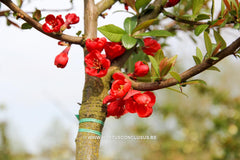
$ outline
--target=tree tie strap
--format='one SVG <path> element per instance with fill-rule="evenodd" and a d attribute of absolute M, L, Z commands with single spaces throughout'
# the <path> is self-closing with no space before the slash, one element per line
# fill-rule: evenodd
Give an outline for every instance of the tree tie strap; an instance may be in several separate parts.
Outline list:
<path fill-rule="evenodd" d="M 89 122 L 93 122 L 98 123 L 102 125 L 104 125 L 104 122 L 98 119 L 90 118 L 82 118 L 84 119 L 80 119 L 79 122 L 80 123 Z"/>
<path fill-rule="evenodd" d="M 94 130 L 83 128 L 81 128 L 77 131 L 80 132 L 84 132 L 96 134 L 96 135 L 101 136 L 101 132 Z"/>

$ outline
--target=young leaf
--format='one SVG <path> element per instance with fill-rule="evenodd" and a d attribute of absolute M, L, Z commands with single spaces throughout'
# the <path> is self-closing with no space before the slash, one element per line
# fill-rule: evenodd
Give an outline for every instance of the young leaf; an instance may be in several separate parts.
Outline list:
<path fill-rule="evenodd" d="M 36 21 L 40 21 L 42 16 L 41 13 L 41 11 L 37 9 L 36 9 L 33 14 L 33 17 Z"/>
<path fill-rule="evenodd" d="M 31 25 L 27 23 L 23 23 L 21 27 L 21 29 L 31 29 L 33 27 Z"/>
<path fill-rule="evenodd" d="M 202 7 L 204 3 L 204 0 L 194 0 L 192 1 L 193 3 L 193 15 L 197 15 Z"/>
<path fill-rule="evenodd" d="M 123 46 L 127 49 L 131 49 L 133 47 L 135 47 L 133 46 L 137 43 L 137 39 L 134 38 L 129 36 L 128 34 L 124 34 L 122 37 L 122 42 Z"/>
<path fill-rule="evenodd" d="M 146 21 L 145 21 L 141 23 L 134 28 L 132 32 L 132 34 L 142 29 L 148 28 L 148 27 L 158 20 L 159 19 L 151 19 Z"/>
<path fill-rule="evenodd" d="M 163 49 L 160 49 L 155 53 L 154 57 L 158 64 L 159 65 L 161 60 L 166 57 L 164 55 L 164 54 L 162 50 Z"/>
<path fill-rule="evenodd" d="M 214 60 L 218 60 L 220 58 L 216 57 L 210 57 L 210 59 Z"/>
<path fill-rule="evenodd" d="M 211 15 L 211 19 L 213 20 L 213 18 L 215 7 L 215 0 L 212 0 Z"/>
<path fill-rule="evenodd" d="M 168 59 L 167 57 L 166 57 L 161 60 L 159 65 L 159 69 L 160 77 L 163 77 L 167 75 L 168 73 L 172 68 L 175 64 L 177 56 L 177 55 Z"/>
<path fill-rule="evenodd" d="M 175 92 L 179 93 L 187 97 L 188 97 L 188 95 L 184 93 L 183 92 L 173 88 L 168 87 L 167 89 L 168 89 Z"/>
<path fill-rule="evenodd" d="M 137 23 L 137 17 L 135 16 L 131 17 L 129 17 L 125 19 L 124 24 L 124 28 L 126 32 L 127 32 L 130 36 L 132 32 L 135 27 L 136 27 Z"/>
<path fill-rule="evenodd" d="M 184 86 L 185 85 L 199 84 L 207 85 L 208 84 L 204 81 L 199 79 L 194 79 L 196 80 L 192 80 L 185 82 L 180 83 L 180 85 Z"/>
<path fill-rule="evenodd" d="M 214 66 L 211 66 L 211 67 L 206 70 L 209 70 L 221 72 L 220 69 Z"/>
<path fill-rule="evenodd" d="M 179 82 L 181 82 L 181 76 L 176 72 L 172 71 L 171 70 L 170 75 Z"/>
<path fill-rule="evenodd" d="M 107 38 L 111 41 L 114 42 L 120 42 L 123 35 L 127 33 L 122 29 L 112 24 L 110 24 L 108 25 L 102 26 L 97 29 Z"/>
<path fill-rule="evenodd" d="M 202 24 L 202 25 L 197 26 L 194 31 L 194 33 L 197 37 L 198 36 L 210 26 L 206 24 Z"/>
<path fill-rule="evenodd" d="M 173 34 L 165 30 L 154 30 L 152 31 L 148 31 L 150 32 L 141 33 L 134 36 L 149 36 L 164 37 L 173 36 Z"/>
<path fill-rule="evenodd" d="M 155 72 L 158 78 L 159 76 L 160 78 L 159 70 L 159 66 L 157 62 L 153 56 L 148 55 L 150 61 Z"/>
<path fill-rule="evenodd" d="M 82 32 L 80 29 L 79 31 L 75 34 L 79 37 Z"/>
<path fill-rule="evenodd" d="M 193 56 L 194 62 L 195 60 L 196 65 L 201 64 L 201 59 L 200 61 L 199 57 L 195 56 Z"/>
<path fill-rule="evenodd" d="M 200 49 L 197 47 L 196 50 L 196 56 L 200 59 L 200 63 L 203 59 L 203 55 Z"/>
<path fill-rule="evenodd" d="M 137 11 L 139 12 L 139 9 L 142 8 L 144 9 L 151 1 L 152 0 L 136 0 L 135 6 Z"/>
<path fill-rule="evenodd" d="M 205 46 L 207 51 L 206 58 L 209 58 L 211 56 L 212 50 L 212 43 L 210 38 L 207 32 L 204 32 L 204 36 Z"/>
<path fill-rule="evenodd" d="M 214 30 L 214 36 L 217 43 L 217 44 L 221 44 L 221 49 L 227 48 L 226 47 L 226 42 L 225 41 L 219 33 Z"/>
<path fill-rule="evenodd" d="M 195 21 L 198 21 L 208 19 L 210 18 L 210 16 L 206 14 L 199 14 L 195 19 Z"/>

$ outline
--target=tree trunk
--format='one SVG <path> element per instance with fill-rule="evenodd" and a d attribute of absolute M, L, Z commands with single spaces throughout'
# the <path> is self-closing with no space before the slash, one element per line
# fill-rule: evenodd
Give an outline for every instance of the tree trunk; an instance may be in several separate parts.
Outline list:
<path fill-rule="evenodd" d="M 81 106 L 79 113 L 79 118 L 80 120 L 84 118 L 91 118 L 102 121 L 104 123 L 106 116 L 106 107 L 102 103 L 103 98 L 106 96 L 109 89 L 109 80 L 107 83 L 105 78 L 103 79 L 86 75 L 85 84 L 85 86 L 83 92 L 83 98 Z M 98 123 L 89 121 L 91 122 L 87 122 L 81 123 L 79 125 L 79 131 L 76 140 L 76 160 L 94 160 L 98 159 L 98 155 L 100 143 L 100 136 L 94 133 L 89 132 L 89 130 L 92 131 L 96 132 L 96 131 L 101 133 L 103 128 L 103 124 Z M 88 129 L 87 131 L 85 130 Z"/>

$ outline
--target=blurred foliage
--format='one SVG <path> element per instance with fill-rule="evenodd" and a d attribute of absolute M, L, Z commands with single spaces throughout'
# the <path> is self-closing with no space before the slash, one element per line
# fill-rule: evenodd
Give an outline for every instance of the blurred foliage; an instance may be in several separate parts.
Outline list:
<path fill-rule="evenodd" d="M 30 153 L 26 151 L 24 151 L 25 146 L 22 144 L 17 144 L 15 143 L 20 143 L 13 140 L 14 138 L 10 137 L 8 133 L 8 122 L 0 122 L 0 160 L 69 160 L 74 159 L 74 154 L 75 156 L 74 149 L 71 147 L 70 142 L 69 135 L 68 131 L 63 128 L 62 127 L 58 121 L 53 121 L 47 130 L 46 134 L 42 134 L 44 135 L 39 139 L 39 143 L 37 144 L 39 153 L 37 154 Z M 1 109 L 2 111 L 5 107 Z M 18 146 L 18 148 L 15 147 Z"/>

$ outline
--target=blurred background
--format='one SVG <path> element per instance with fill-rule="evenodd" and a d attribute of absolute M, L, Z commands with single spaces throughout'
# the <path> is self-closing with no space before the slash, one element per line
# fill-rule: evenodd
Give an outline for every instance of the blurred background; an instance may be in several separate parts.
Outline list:
<path fill-rule="evenodd" d="M 73 160 L 75 151 L 75 139 L 78 128 L 78 122 L 75 117 L 80 107 L 77 103 L 81 101 L 81 97 L 84 81 L 83 53 L 80 46 L 72 45 L 69 55 L 69 63 L 65 69 L 56 68 L 53 63 L 55 56 L 65 48 L 57 45 L 57 41 L 39 33 L 35 29 L 27 30 L 21 30 L 13 25 L 7 26 L 7 17 L 0 17 L 0 160 Z M 220 73 L 215 71 L 207 71 L 193 78 L 206 80 L 207 85 L 195 85 L 183 87 L 183 91 L 187 96 L 165 89 L 156 91 L 157 100 L 152 117 L 142 119 L 133 114 L 128 114 L 119 119 L 108 118 L 105 123 L 100 151 L 100 159 L 105 160 L 156 160 L 213 160 L 240 160 L 240 95 L 239 84 L 240 80 L 239 71 L 240 64 L 238 59 L 228 57 L 216 65 L 221 71 Z M 167 27 L 178 26 L 174 29 L 176 36 L 166 39 L 159 39 L 167 56 L 178 54 L 176 65 L 179 73 L 194 65 L 193 57 L 197 45 L 205 54 L 203 36 L 195 37 L 193 33 L 185 30 L 182 25 L 165 25 L 173 22 L 168 19 L 163 19 L 157 27 L 166 29 Z M 67 0 L 58 1 L 36 0 L 25 0 L 21 9 L 32 13 L 36 8 L 45 10 L 43 17 L 50 13 L 56 15 L 61 14 L 65 16 L 68 12 L 77 13 L 80 17 L 80 22 L 65 33 L 73 35 L 79 30 L 83 30 L 83 2 L 74 0 L 72 3 Z M 99 26 L 112 23 L 123 28 L 124 18 L 132 15 L 125 12 L 113 12 L 117 10 L 124 10 L 124 5 L 119 3 L 106 11 L 108 16 L 99 19 Z M 229 28 L 221 30 L 222 35 L 228 44 L 235 40 L 240 34 L 237 30 Z M 113 136 L 153 136 L 155 139 L 114 139 Z M 10 16 L 9 19 L 20 25 L 24 22 Z M 219 10 L 219 1 L 216 1 L 216 16 Z M 176 13 L 181 7 L 168 10 Z M 211 0 L 206 5 L 205 12 L 211 5 Z M 9 9 L 2 4 L 0 11 Z M 181 5 L 190 1 L 182 0 Z M 57 8 L 61 9 L 58 11 L 51 11 Z M 64 9 L 71 9 L 69 12 Z"/>

